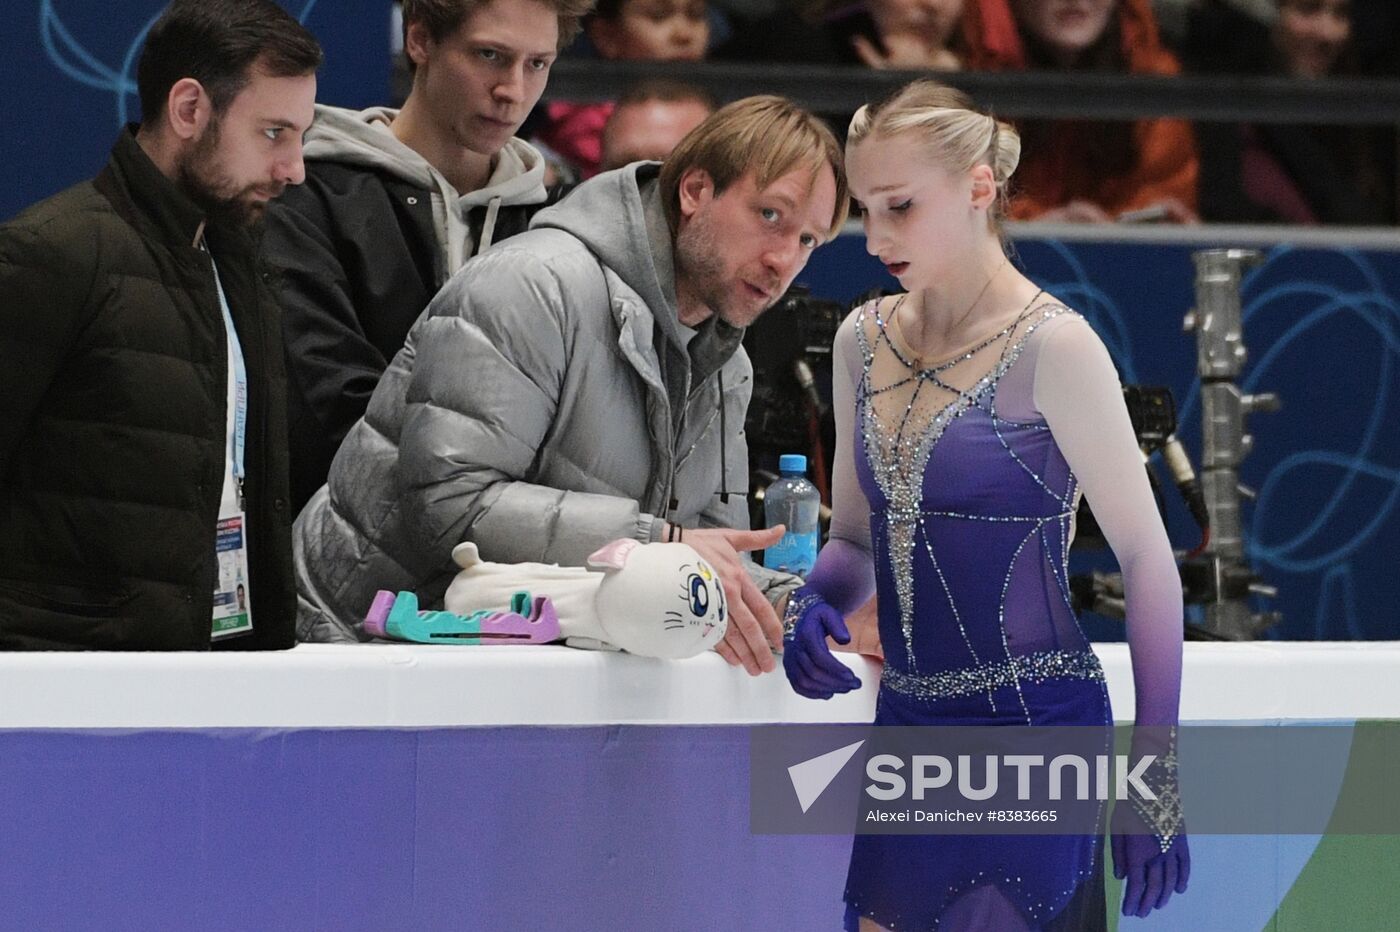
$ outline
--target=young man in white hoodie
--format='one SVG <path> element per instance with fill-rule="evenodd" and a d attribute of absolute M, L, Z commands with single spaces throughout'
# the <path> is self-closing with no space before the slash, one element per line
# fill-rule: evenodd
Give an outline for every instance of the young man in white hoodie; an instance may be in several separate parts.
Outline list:
<path fill-rule="evenodd" d="M 263 247 L 281 303 L 287 348 L 292 502 L 298 510 L 325 481 L 331 461 L 349 429 L 364 414 L 375 387 L 417 317 L 440 288 L 466 260 L 502 238 L 523 231 L 535 211 L 547 202 L 542 156 L 514 134 L 541 95 L 557 51 L 573 39 L 592 0 L 404 0 L 404 45 L 415 80 L 402 110 L 374 108 L 360 112 L 321 106 L 305 142 L 306 183 L 269 211 Z"/>

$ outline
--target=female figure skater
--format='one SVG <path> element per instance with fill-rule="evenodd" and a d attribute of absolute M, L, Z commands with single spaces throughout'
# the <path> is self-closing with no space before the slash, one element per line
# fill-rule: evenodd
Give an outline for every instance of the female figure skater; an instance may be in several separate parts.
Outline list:
<path fill-rule="evenodd" d="M 836 455 L 831 536 L 806 584 L 788 600 L 784 667 L 797 693 L 819 699 L 860 686 L 854 674 L 830 654 L 827 639 L 849 640 L 842 617 L 877 592 L 879 630 L 885 657 L 875 724 L 908 725 L 1106 725 L 1113 722 L 1102 670 L 1070 607 L 1066 561 L 1079 494 L 1086 494 L 1124 573 L 1138 726 L 1176 726 L 1183 626 L 1179 577 L 1109 355 L 1085 321 L 1010 265 L 1000 236 L 1006 186 L 1020 156 L 1017 132 L 973 108 L 963 93 L 921 80 L 853 117 L 846 146 L 851 191 L 864 217 L 868 250 L 881 259 L 907 292 L 859 307 L 842 325 L 835 342 Z M 1095 929 L 1106 925 L 1100 839 L 1091 835 L 963 836 L 857 835 L 845 893 L 847 929 Z M 1127 880 L 1123 913 L 1143 916 L 1186 888 L 1189 856 L 1175 793 L 1165 793 L 1157 813 L 1143 816 L 1156 834 L 1114 834 L 1115 871 Z"/>

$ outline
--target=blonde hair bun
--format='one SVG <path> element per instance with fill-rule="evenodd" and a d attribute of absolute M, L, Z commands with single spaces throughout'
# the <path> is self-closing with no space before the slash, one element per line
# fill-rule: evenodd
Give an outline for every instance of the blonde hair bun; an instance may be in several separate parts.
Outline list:
<path fill-rule="evenodd" d="M 1018 166 L 1021 154 L 1021 140 L 1015 128 L 976 108 L 969 97 L 961 91 L 929 79 L 921 79 L 910 83 L 879 103 L 862 106 L 851 119 L 847 139 L 848 149 L 873 136 L 887 137 L 915 133 L 924 141 L 930 160 L 955 173 L 969 171 L 979 163 L 991 167 L 998 190 L 997 220 L 1004 216 L 1007 184 Z"/>

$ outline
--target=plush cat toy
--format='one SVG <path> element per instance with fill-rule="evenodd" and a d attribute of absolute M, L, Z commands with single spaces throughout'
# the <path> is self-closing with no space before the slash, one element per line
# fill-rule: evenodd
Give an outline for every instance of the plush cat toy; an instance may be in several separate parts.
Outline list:
<path fill-rule="evenodd" d="M 672 659 L 690 657 L 710 648 L 725 634 L 728 618 L 726 600 L 718 575 L 689 545 L 677 543 L 641 543 L 623 538 L 609 543 L 588 557 L 588 568 L 536 563 L 506 564 L 482 561 L 475 543 L 460 543 L 453 551 L 453 559 L 462 569 L 445 594 L 444 609 L 463 615 L 508 604 L 514 594 L 525 590 L 535 597 L 549 597 L 557 614 L 561 635 L 570 646 L 600 649 L 618 649 L 643 656 Z"/>

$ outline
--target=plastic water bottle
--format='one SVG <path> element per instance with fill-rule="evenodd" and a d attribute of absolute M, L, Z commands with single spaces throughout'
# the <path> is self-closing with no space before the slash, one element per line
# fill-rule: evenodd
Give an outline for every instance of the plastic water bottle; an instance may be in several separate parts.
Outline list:
<path fill-rule="evenodd" d="M 783 538 L 765 552 L 763 564 L 767 567 L 805 577 L 813 568 L 818 552 L 820 495 L 816 487 L 805 478 L 807 463 L 806 456 L 798 454 L 783 454 L 779 464 L 781 478 L 768 486 L 764 498 L 766 525 L 771 528 L 780 524 L 786 528 Z"/>

